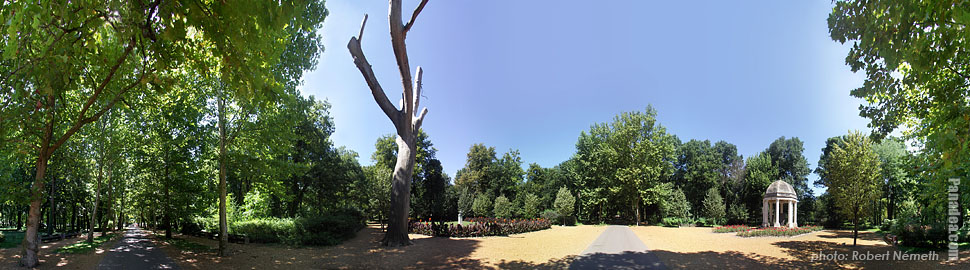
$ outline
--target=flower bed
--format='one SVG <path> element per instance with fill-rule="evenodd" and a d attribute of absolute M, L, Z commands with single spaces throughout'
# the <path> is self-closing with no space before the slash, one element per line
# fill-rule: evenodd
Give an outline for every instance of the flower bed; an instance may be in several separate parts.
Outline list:
<path fill-rule="evenodd" d="M 822 230 L 822 226 L 807 226 L 803 227 L 798 227 L 794 228 L 782 227 L 753 228 L 743 231 L 739 231 L 736 236 L 747 237 L 777 236 L 791 237 L 802 234 L 809 233 Z"/>
<path fill-rule="evenodd" d="M 551 222 L 546 219 L 520 219 L 475 218 L 471 218 L 467 220 L 473 223 L 468 225 L 455 224 L 447 225 L 437 225 L 429 221 L 423 222 L 410 222 L 409 231 L 414 233 L 437 236 L 456 237 L 501 236 L 547 229 L 551 227 Z"/>
<path fill-rule="evenodd" d="M 752 227 L 745 225 L 729 225 L 727 226 L 722 226 L 714 228 L 713 231 L 715 233 L 726 233 L 737 232 L 746 231 L 752 229 Z"/>

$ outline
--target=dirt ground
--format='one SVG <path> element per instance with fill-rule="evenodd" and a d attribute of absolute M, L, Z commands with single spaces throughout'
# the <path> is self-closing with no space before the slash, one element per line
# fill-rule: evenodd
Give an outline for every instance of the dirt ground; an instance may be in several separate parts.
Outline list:
<path fill-rule="evenodd" d="M 892 269 L 937 269 L 942 268 L 965 269 L 970 268 L 970 251 L 963 251 L 959 254 L 961 259 L 957 264 L 941 261 L 946 259 L 945 252 L 939 253 L 939 261 L 852 260 L 853 252 L 879 254 L 896 251 L 897 249 L 885 243 L 877 234 L 869 232 L 859 232 L 858 246 L 852 247 L 852 231 L 836 231 L 828 230 L 792 237 L 756 237 L 746 238 L 738 237 L 733 233 L 713 233 L 711 228 L 672 228 L 653 226 L 631 228 L 653 253 L 654 252 L 669 268 L 712 269 L 816 269 L 855 268 Z M 820 254 L 846 254 L 847 260 L 812 260 L 813 255 Z"/>
<path fill-rule="evenodd" d="M 84 254 L 66 254 L 54 253 L 53 251 L 61 247 L 77 243 L 86 240 L 86 235 L 77 238 L 40 244 L 39 257 L 40 264 L 35 269 L 63 269 L 67 270 L 74 269 L 96 269 L 106 251 L 116 244 L 117 238 L 107 241 L 93 252 Z M 0 269 L 15 269 L 22 270 L 27 269 L 17 266 L 21 256 L 21 247 L 0 249 Z"/>
<path fill-rule="evenodd" d="M 217 258 L 212 251 L 204 252 L 183 251 L 161 243 L 164 251 L 184 269 L 395 269 L 563 269 L 604 230 L 605 226 L 575 226 L 569 227 L 555 226 L 551 229 L 503 237 L 461 238 L 437 238 L 414 234 L 410 235 L 414 245 L 395 248 L 380 248 L 377 242 L 383 237 L 379 228 L 373 226 L 360 230 L 357 237 L 337 246 L 314 248 L 294 248 L 277 245 L 255 244 L 230 244 L 230 257 Z M 219 245 L 213 240 L 187 236 L 179 236 L 185 239 L 212 247 Z"/>

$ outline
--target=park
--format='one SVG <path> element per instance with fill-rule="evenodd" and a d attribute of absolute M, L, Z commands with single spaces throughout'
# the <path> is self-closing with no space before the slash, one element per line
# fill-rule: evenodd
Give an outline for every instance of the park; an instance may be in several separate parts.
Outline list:
<path fill-rule="evenodd" d="M 655 3 L 651 1 L 530 1 L 332 0 L 258 1 L 37 1 L 0 1 L 0 269 L 970 269 L 970 49 L 970 3 L 963 1 L 858 0 Z"/>

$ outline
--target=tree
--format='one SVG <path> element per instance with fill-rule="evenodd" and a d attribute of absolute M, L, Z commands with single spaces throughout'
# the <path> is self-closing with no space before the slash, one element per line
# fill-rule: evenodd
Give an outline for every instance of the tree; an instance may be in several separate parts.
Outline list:
<path fill-rule="evenodd" d="M 854 225 L 854 238 L 853 245 L 855 245 L 858 234 L 858 228 L 860 220 L 871 206 L 871 202 L 875 200 L 880 196 L 882 184 L 880 172 L 880 165 L 878 157 L 873 149 L 871 140 L 859 132 L 850 132 L 842 142 L 834 145 L 824 164 L 827 178 L 826 184 L 834 202 L 837 206 L 839 213 L 851 219 Z"/>
<path fill-rule="evenodd" d="M 770 154 L 766 152 L 762 152 L 752 157 L 749 157 L 746 163 L 745 186 L 744 193 L 745 203 L 750 212 L 751 216 L 758 216 L 762 207 L 762 202 L 764 194 L 768 187 L 775 179 L 778 174 L 778 168 L 772 164 Z"/>
<path fill-rule="evenodd" d="M 557 212 L 563 221 L 563 225 L 566 225 L 566 220 L 573 217 L 574 212 L 575 198 L 566 187 L 561 187 L 558 192 L 554 204 Z"/>
<path fill-rule="evenodd" d="M 708 190 L 708 191 L 703 202 L 703 206 L 702 211 L 705 217 L 712 219 L 715 224 L 721 224 L 724 222 L 725 212 L 725 205 L 718 191 L 715 187 Z"/>
<path fill-rule="evenodd" d="M 472 207 L 474 214 L 483 217 L 487 217 L 491 215 L 494 206 L 491 201 L 486 195 L 482 194 L 476 194 Z"/>
<path fill-rule="evenodd" d="M 460 188 L 459 199 L 458 197 L 457 204 L 458 212 L 464 216 L 471 215 L 473 210 L 473 203 L 475 199 L 474 193 L 470 192 L 468 188 Z"/>
<path fill-rule="evenodd" d="M 656 122 L 656 111 L 649 105 L 644 112 L 626 112 L 616 116 L 612 123 L 594 124 L 588 132 L 582 132 L 577 143 L 577 154 L 581 168 L 579 173 L 586 183 L 582 187 L 580 194 L 584 199 L 584 208 L 591 212 L 596 212 L 601 221 L 607 211 L 629 213 L 639 225 L 642 205 L 657 205 L 669 191 L 669 186 L 662 182 L 674 173 L 672 164 L 675 158 L 675 137 L 668 134 L 663 126 Z M 628 208 L 612 209 L 604 208 L 604 204 L 609 200 L 627 202 Z"/>
<path fill-rule="evenodd" d="M 522 209 L 522 216 L 525 218 L 535 218 L 538 216 L 540 209 L 540 201 L 539 197 L 530 193 L 528 193 L 523 196 L 525 197 Z"/>
<path fill-rule="evenodd" d="M 873 149 L 879 158 L 881 177 L 884 183 L 883 192 L 887 200 L 887 219 L 896 219 L 895 213 L 899 203 L 905 201 L 911 197 L 912 191 L 916 189 L 916 181 L 908 175 L 907 168 L 907 161 L 909 154 L 901 139 L 893 137 L 889 137 L 874 145 Z"/>
<path fill-rule="evenodd" d="M 812 197 L 812 191 L 808 188 L 807 177 L 811 171 L 808 166 L 807 159 L 803 156 L 804 149 L 803 142 L 796 137 L 786 139 L 783 135 L 771 143 L 765 151 L 770 155 L 772 164 L 778 169 L 777 175 L 774 179 L 782 179 L 792 185 L 800 200 Z"/>
<path fill-rule="evenodd" d="M 682 189 L 690 202 L 693 209 L 701 209 L 705 196 L 711 188 L 720 188 L 718 185 L 722 176 L 721 174 L 726 166 L 722 162 L 723 157 L 721 153 L 716 152 L 709 141 L 690 140 L 678 147 L 677 154 L 678 156 L 676 165 L 677 171 L 674 178 L 678 186 Z"/>
<path fill-rule="evenodd" d="M 685 219 L 690 217 L 691 208 L 690 204 L 687 200 L 685 194 L 679 189 L 674 189 L 670 194 L 668 198 L 661 205 L 661 212 L 664 217 L 669 217 Z"/>
<path fill-rule="evenodd" d="M 743 205 L 739 204 L 731 204 L 726 214 L 727 224 L 735 224 L 735 225 L 747 223 L 748 216 L 749 217 L 747 209 Z"/>
<path fill-rule="evenodd" d="M 369 185 L 368 191 L 371 195 L 369 199 L 368 207 L 372 217 L 378 220 L 383 228 L 390 205 L 389 202 L 386 198 L 390 196 L 391 184 L 391 175 L 392 171 L 381 166 L 373 165 L 371 166 L 365 166 L 363 169 Z"/>
<path fill-rule="evenodd" d="M 911 139 L 920 145 L 917 157 L 922 160 L 913 167 L 926 179 L 927 209 L 923 212 L 937 222 L 946 218 L 948 178 L 966 176 L 970 171 L 970 148 L 966 147 L 970 141 L 970 103 L 966 102 L 970 94 L 970 38 L 965 30 L 970 21 L 970 3 L 949 1 L 926 2 L 909 0 L 904 1 L 875 0 L 871 1 L 838 1 L 827 19 L 831 40 L 853 44 L 845 60 L 853 72 L 865 71 L 866 79 L 862 86 L 851 91 L 852 96 L 867 102 L 859 107 L 860 115 L 870 120 L 869 127 L 873 128 L 872 134 L 876 139 L 884 137 L 901 128 L 905 139 Z M 961 193 L 959 212 L 966 213 L 963 207 L 970 199 L 970 194 Z M 962 181 L 960 190 L 970 190 L 970 181 Z M 965 218 L 959 218 L 961 228 Z"/>
<path fill-rule="evenodd" d="M 495 199 L 493 209 L 494 216 L 498 218 L 512 218 L 513 216 L 514 210 L 510 201 L 503 195 Z"/>
<path fill-rule="evenodd" d="M 391 41 L 403 84 L 403 97 L 401 101 L 403 108 L 397 109 L 387 98 L 361 48 L 361 39 L 368 15 L 365 15 L 358 36 L 350 39 L 348 47 L 356 65 L 361 72 L 367 83 L 375 100 L 381 109 L 394 125 L 397 131 L 398 156 L 394 171 L 393 178 L 389 227 L 381 243 L 386 246 L 402 246 L 411 244 L 408 235 L 408 216 L 410 204 L 410 185 L 416 154 L 415 143 L 416 135 L 428 110 L 424 109 L 418 114 L 419 101 L 421 96 L 422 79 L 422 69 L 418 67 L 416 73 L 416 79 L 412 80 L 405 39 L 415 20 L 428 1 L 422 0 L 409 21 L 402 25 L 401 8 L 401 0 L 391 0 L 389 4 L 389 26 L 391 34 Z"/>

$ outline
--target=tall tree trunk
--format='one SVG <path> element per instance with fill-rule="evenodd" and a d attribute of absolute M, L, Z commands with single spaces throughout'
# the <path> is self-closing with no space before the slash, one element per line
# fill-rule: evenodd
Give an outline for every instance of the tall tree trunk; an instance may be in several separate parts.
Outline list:
<path fill-rule="evenodd" d="M 103 215 L 104 217 L 100 226 L 102 230 L 102 237 L 106 232 L 106 230 L 112 228 L 106 225 L 110 219 L 112 219 L 113 215 L 111 211 L 113 202 L 113 179 L 112 177 L 113 173 L 110 167 L 107 173 L 108 184 L 107 182 L 108 193 L 107 197 L 106 208 Z"/>
<path fill-rule="evenodd" d="M 103 157 L 98 166 L 98 171 L 95 194 L 96 194 L 94 205 L 91 212 L 92 213 L 90 219 L 88 236 L 86 241 L 89 243 L 93 243 L 95 226 L 98 222 L 97 221 L 97 211 L 99 207 L 100 199 L 101 186 L 103 174 Z"/>
<path fill-rule="evenodd" d="M 169 174 L 168 158 L 168 154 L 166 150 L 166 157 L 165 161 L 164 170 L 163 192 L 165 199 L 163 211 L 163 221 L 165 229 L 165 236 L 168 240 L 172 238 L 171 223 L 171 207 L 170 190 L 171 180 Z"/>
<path fill-rule="evenodd" d="M 31 268 L 37 266 L 39 259 L 37 254 L 39 241 L 38 234 L 40 215 L 40 211 L 44 187 L 44 175 L 46 172 L 48 160 L 47 151 L 48 153 L 48 147 L 42 148 L 38 157 L 34 182 L 32 188 L 30 206 L 27 219 L 26 232 L 22 244 L 23 248 L 22 251 L 21 266 Z M 45 141 L 49 141 L 50 135 L 50 128 L 47 133 Z"/>
<path fill-rule="evenodd" d="M 410 202 L 410 184 L 416 156 L 415 145 L 415 139 L 413 135 L 403 139 L 399 134 L 397 139 L 398 149 L 398 158 L 395 167 L 392 180 L 391 203 L 388 227 L 382 243 L 387 246 L 397 246 L 410 245 L 410 241 L 408 235 L 408 218 Z"/>
<path fill-rule="evenodd" d="M 56 212 L 55 197 L 54 195 L 56 190 L 57 174 L 55 169 L 55 173 L 52 174 L 52 179 L 51 188 L 49 196 L 49 201 L 50 207 L 48 215 L 49 220 L 48 225 L 48 234 L 54 234 L 56 227 Z"/>
<path fill-rule="evenodd" d="M 854 212 L 853 219 L 854 227 L 853 242 L 853 246 L 856 246 L 857 242 L 859 220 L 858 222 L 859 209 L 860 208 L 856 207 Z"/>
<path fill-rule="evenodd" d="M 218 256 L 226 256 L 225 252 L 228 242 L 227 208 L 226 171 L 226 137 L 225 101 L 222 94 L 221 87 L 219 87 L 218 98 L 217 102 L 218 110 L 219 147 L 219 234 L 219 241 Z"/>
<path fill-rule="evenodd" d="M 636 212 L 635 217 L 636 215 L 636 226 L 640 226 L 641 217 L 640 210 L 640 202 L 641 198 L 638 196 L 636 196 L 635 206 L 634 209 Z"/>

